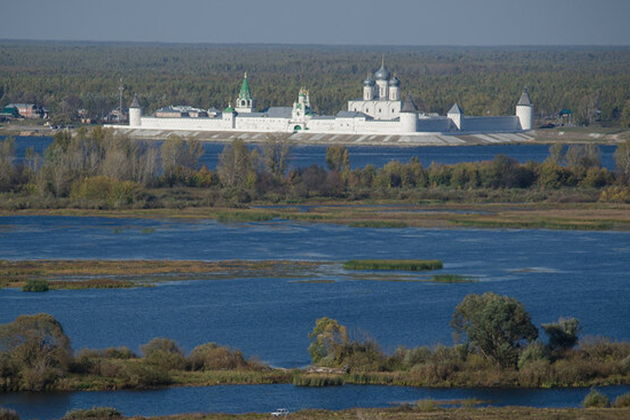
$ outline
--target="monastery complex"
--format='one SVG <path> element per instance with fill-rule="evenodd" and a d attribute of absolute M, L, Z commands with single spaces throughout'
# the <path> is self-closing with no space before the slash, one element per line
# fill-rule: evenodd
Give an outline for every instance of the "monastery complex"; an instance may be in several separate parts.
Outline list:
<path fill-rule="evenodd" d="M 185 106 L 173 106 L 160 109 L 152 116 L 144 116 L 136 96 L 129 108 L 129 126 L 124 128 L 138 135 L 165 132 L 216 132 L 218 136 L 233 133 L 293 133 L 312 138 L 317 134 L 321 135 L 362 136 L 389 136 L 404 137 L 406 142 L 423 143 L 422 139 L 478 135 L 488 139 L 497 138 L 495 142 L 531 140 L 524 132 L 532 129 L 533 119 L 533 105 L 526 89 L 515 106 L 515 114 L 507 116 L 466 116 L 458 104 L 454 104 L 445 116 L 420 112 L 409 95 L 402 100 L 400 81 L 381 63 L 380 68 L 363 81 L 362 97 L 349 100 L 347 108 L 333 116 L 319 115 L 312 111 L 308 90 L 301 89 L 293 106 L 271 107 L 263 111 L 257 111 L 255 99 L 251 91 L 247 74 L 244 75 L 238 97 L 222 111 L 212 109 L 207 111 Z"/>

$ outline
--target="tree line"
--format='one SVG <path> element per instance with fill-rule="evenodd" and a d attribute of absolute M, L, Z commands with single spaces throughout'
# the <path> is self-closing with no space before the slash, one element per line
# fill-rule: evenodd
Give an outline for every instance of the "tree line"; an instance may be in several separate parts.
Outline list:
<path fill-rule="evenodd" d="M 159 198 L 178 188 L 190 188 L 205 194 L 202 201 L 186 201 L 186 196 L 172 197 L 177 206 L 207 206 L 250 202 L 256 200 L 277 202 L 318 198 L 352 199 L 412 199 L 423 192 L 462 192 L 450 198 L 460 199 L 470 192 L 521 190 L 543 192 L 569 190 L 587 192 L 597 200 L 616 202 L 630 202 L 630 142 L 619 144 L 614 154 L 617 170 L 611 171 L 602 167 L 599 146 L 591 144 L 551 145 L 546 161 L 520 163 L 506 155 L 498 155 L 491 161 L 422 165 L 416 157 L 407 162 L 391 161 L 379 168 L 369 165 L 351 170 L 349 151 L 345 146 L 335 145 L 326 149 L 326 167 L 315 165 L 289 169 L 287 164 L 291 151 L 291 145 L 286 136 L 271 135 L 261 144 L 249 147 L 239 139 L 225 145 L 215 171 L 199 164 L 203 151 L 201 142 L 172 136 L 160 144 L 134 140 L 99 127 L 91 130 L 81 129 L 74 136 L 67 132 L 59 132 L 42 157 L 29 148 L 20 162 L 15 157 L 15 140 L 9 137 L 0 142 L 0 193 L 5 192 L 5 206 L 11 198 L 20 206 L 37 207 L 42 205 L 97 208 L 159 207 L 165 205 Z"/>
<path fill-rule="evenodd" d="M 253 91 L 260 108 L 292 104 L 301 86 L 310 89 L 314 111 L 324 114 L 334 113 L 345 108 L 348 99 L 361 96 L 362 80 L 379 66 L 381 56 L 385 55 L 387 66 L 401 79 L 404 92 L 413 95 L 423 111 L 443 114 L 457 101 L 469 115 L 511 115 L 523 86 L 529 87 L 538 116 L 551 115 L 565 108 L 572 109 L 576 123 L 587 125 L 597 120 L 630 127 L 630 49 L 623 47 L 356 47 L 228 45 L 191 44 L 178 45 L 127 43 L 29 42 L 1 41 L 0 49 L 0 105 L 15 102 L 38 103 L 49 108 L 53 116 L 61 121 L 69 121 L 76 117 L 75 110 L 84 108 L 92 118 L 101 118 L 118 105 L 118 87 L 122 78 L 126 105 L 137 92 L 147 113 L 171 104 L 186 104 L 203 108 L 215 107 L 221 109 L 236 96 L 243 72 L 248 72 Z"/>
<path fill-rule="evenodd" d="M 141 357 L 125 346 L 99 350 L 85 349 L 74 353 L 61 324 L 50 314 L 22 315 L 9 323 L 0 325 L 0 391 L 74 389 L 72 385 L 97 389 L 145 388 L 172 384 L 185 375 L 198 378 L 195 372 L 233 372 L 223 374 L 223 380 L 244 383 L 245 372 L 249 372 L 248 381 L 292 382 L 296 385 L 307 386 L 339 385 L 345 381 L 362 384 L 373 383 L 420 386 L 517 386 L 530 387 L 575 386 L 628 383 L 630 368 L 630 344 L 599 338 L 579 340 L 580 324 L 576 318 L 564 318 L 542 325 L 547 340 L 539 338 L 539 331 L 521 302 L 510 297 L 488 292 L 467 295 L 456 307 L 450 324 L 458 338 L 454 346 L 438 345 L 434 347 L 399 348 L 391 354 L 384 353 L 373 339 L 351 337 L 346 326 L 328 317 L 317 319 L 309 337 L 310 343 L 308 350 L 314 367 L 328 368 L 323 372 L 311 369 L 291 371 L 273 369 L 252 358 L 246 359 L 240 351 L 212 343 L 198 345 L 187 356 L 174 340 L 166 338 L 155 338 L 140 347 Z M 84 378 L 78 382 L 68 382 L 73 378 Z"/>

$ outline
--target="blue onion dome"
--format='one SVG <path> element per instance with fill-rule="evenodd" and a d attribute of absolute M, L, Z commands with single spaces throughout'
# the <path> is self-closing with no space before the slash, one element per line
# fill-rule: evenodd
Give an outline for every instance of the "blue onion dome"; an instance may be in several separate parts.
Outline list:
<path fill-rule="evenodd" d="M 374 80 L 369 77 L 365 79 L 363 83 L 364 86 L 369 87 L 374 86 L 375 84 Z"/>
<path fill-rule="evenodd" d="M 391 73 L 385 68 L 384 64 L 382 64 L 379 70 L 378 69 L 374 75 L 374 76 L 376 80 L 389 80 Z"/>
<path fill-rule="evenodd" d="M 400 80 L 396 77 L 394 76 L 389 82 L 389 86 L 398 87 L 400 86 Z"/>

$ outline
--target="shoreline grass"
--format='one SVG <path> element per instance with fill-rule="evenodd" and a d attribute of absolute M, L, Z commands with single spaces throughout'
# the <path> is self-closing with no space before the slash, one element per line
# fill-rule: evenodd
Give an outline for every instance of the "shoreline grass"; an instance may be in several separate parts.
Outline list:
<path fill-rule="evenodd" d="M 473 278 L 455 274 L 437 274 L 432 276 L 430 281 L 442 283 L 466 283 L 477 282 L 477 280 Z"/>
<path fill-rule="evenodd" d="M 343 268 L 347 270 L 384 270 L 407 271 L 423 271 L 434 270 L 443 268 L 443 263 L 439 260 L 392 260 L 366 259 L 364 260 L 351 260 L 344 263 Z"/>
<path fill-rule="evenodd" d="M 0 216 L 41 215 L 56 215 L 77 217 L 142 218 L 211 219 L 226 223 L 268 222 L 275 219 L 309 223 L 328 223 L 345 225 L 357 228 L 400 228 L 411 227 L 434 228 L 545 229 L 568 230 L 603 230 L 630 231 L 630 204 L 593 202 L 587 203 L 543 202 L 521 203 L 497 202 L 446 202 L 438 200 L 340 200 L 326 201 L 310 200 L 300 204 L 312 206 L 306 213 L 295 209 L 277 207 L 272 210 L 255 208 L 200 207 L 107 210 L 68 208 L 26 209 L 0 209 Z M 453 215 L 453 211 L 469 211 L 470 214 Z M 392 210 L 401 208 L 401 212 L 392 211 L 383 213 L 384 206 Z M 252 207 L 268 203 L 251 203 Z M 145 231 L 141 233 L 150 234 L 154 232 Z"/>

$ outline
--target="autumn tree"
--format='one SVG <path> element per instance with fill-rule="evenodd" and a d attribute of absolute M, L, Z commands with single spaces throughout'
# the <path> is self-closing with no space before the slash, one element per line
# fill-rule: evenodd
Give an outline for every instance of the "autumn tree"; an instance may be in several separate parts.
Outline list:
<path fill-rule="evenodd" d="M 326 150 L 326 162 L 329 169 L 340 172 L 348 171 L 350 168 L 350 161 L 348 149 L 342 145 L 335 145 L 329 146 Z"/>
<path fill-rule="evenodd" d="M 217 172 L 222 185 L 229 188 L 247 189 L 252 187 L 256 181 L 257 155 L 250 151 L 241 139 L 236 139 L 225 146 L 219 157 L 219 161 L 217 165 Z"/>
<path fill-rule="evenodd" d="M 344 346 L 349 343 L 348 333 L 346 327 L 342 325 L 337 321 L 328 317 L 324 317 L 316 320 L 315 326 L 312 332 L 308 336 L 311 342 L 308 348 L 309 353 L 314 364 L 325 364 L 334 360 Z"/>
<path fill-rule="evenodd" d="M 625 142 L 618 145 L 614 153 L 614 158 L 618 175 L 621 182 L 624 183 L 628 183 L 630 180 L 630 140 L 626 140 Z"/>
<path fill-rule="evenodd" d="M 291 148 L 291 144 L 288 137 L 288 134 L 268 134 L 262 145 L 262 158 L 266 170 L 274 176 L 278 178 L 284 176 L 286 171 Z"/>
<path fill-rule="evenodd" d="M 163 173 L 166 182 L 170 185 L 183 180 L 186 176 L 190 176 L 199 165 L 199 160 L 203 154 L 203 147 L 199 141 L 190 139 L 186 140 L 176 135 L 170 135 L 162 145 L 160 150 Z"/>
<path fill-rule="evenodd" d="M 15 141 L 13 137 L 8 137 L 1 141 L 0 142 L 0 191 L 5 191 L 10 189 L 13 185 L 13 180 L 16 170 L 14 163 L 15 155 Z"/>
<path fill-rule="evenodd" d="M 69 338 L 65 334 L 61 325 L 54 317 L 48 314 L 41 313 L 34 315 L 21 315 L 11 323 L 0 325 L 0 374 L 3 378 L 6 386 L 11 389 L 38 391 L 44 390 L 67 372 L 72 355 Z"/>

